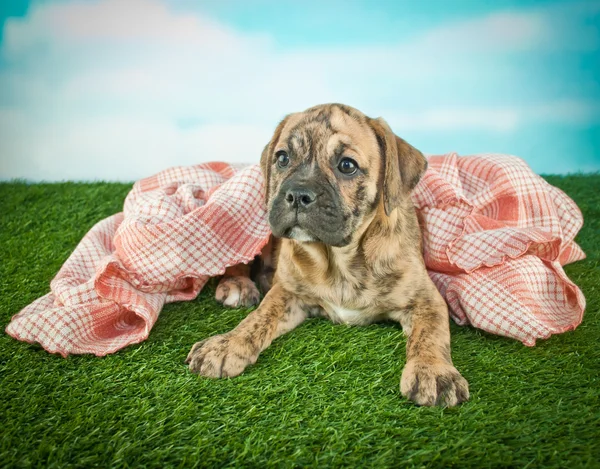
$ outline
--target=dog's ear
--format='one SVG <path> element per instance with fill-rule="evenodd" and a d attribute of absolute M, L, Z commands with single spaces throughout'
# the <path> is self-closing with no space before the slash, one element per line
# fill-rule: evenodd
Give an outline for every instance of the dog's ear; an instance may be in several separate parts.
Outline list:
<path fill-rule="evenodd" d="M 281 134 L 283 128 L 289 116 L 286 116 L 278 125 L 275 130 L 274 134 L 269 143 L 264 147 L 260 161 L 260 165 L 264 180 L 265 194 L 265 201 L 267 204 L 269 199 L 270 181 L 271 170 L 273 163 L 272 154 Z"/>
<path fill-rule="evenodd" d="M 369 123 L 375 133 L 378 142 L 383 165 L 383 185 L 382 189 L 385 213 L 389 215 L 412 190 L 417 184 L 427 168 L 427 161 L 421 152 L 394 134 L 386 122 L 381 118 L 376 119 L 369 119 Z"/>

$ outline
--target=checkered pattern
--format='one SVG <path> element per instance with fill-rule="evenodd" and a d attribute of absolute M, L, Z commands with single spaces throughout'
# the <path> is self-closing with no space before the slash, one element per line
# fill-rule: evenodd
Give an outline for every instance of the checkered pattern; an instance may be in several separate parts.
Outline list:
<path fill-rule="evenodd" d="M 263 179 L 259 167 L 236 168 L 224 163 L 210 163 L 189 167 L 175 167 L 136 183 L 126 199 L 123 212 L 112 216 L 96 224 L 82 240 L 51 283 L 51 293 L 39 299 L 14 316 L 6 329 L 7 333 L 19 340 L 40 343 L 47 351 L 64 355 L 82 353 L 91 353 L 102 356 L 146 339 L 165 303 L 194 299 L 209 278 L 223 273 L 227 266 L 250 262 L 266 243 L 270 234 L 264 205 Z"/>
<path fill-rule="evenodd" d="M 581 322 L 586 301 L 579 288 L 568 279 L 561 266 L 584 258 L 585 254 L 573 240 L 583 224 L 583 217 L 578 207 L 568 196 L 533 173 L 524 161 L 512 156 L 489 154 L 466 157 L 450 154 L 429 157 L 429 169 L 411 195 L 417 208 L 423 232 L 425 262 L 430 276 L 449 304 L 451 317 L 460 325 L 470 324 L 491 333 L 515 338 L 532 347 L 537 339 L 573 329 Z"/>
<path fill-rule="evenodd" d="M 224 273 L 225 267 L 252 260 L 265 244 L 270 234 L 263 201 L 263 180 L 258 166 L 236 168 L 224 163 L 211 163 L 188 167 L 175 167 L 136 183 L 125 201 L 124 211 L 100 222 L 85 236 L 51 283 L 51 292 L 15 315 L 5 331 L 18 340 L 40 343 L 46 350 L 66 356 L 71 353 L 91 353 L 101 356 L 146 339 L 165 303 L 194 299 L 209 277 Z M 581 321 L 586 302 L 581 292 L 566 276 L 561 266 L 585 257 L 573 239 L 583 223 L 581 212 L 571 199 L 536 175 L 518 158 L 500 155 L 465 157 L 449 154 L 429 158 L 429 170 L 412 194 L 423 231 L 425 261 L 429 274 L 449 304 L 452 318 L 460 325 L 470 324 L 489 332 L 518 339 L 527 345 L 535 345 L 535 340 L 575 328 Z"/>

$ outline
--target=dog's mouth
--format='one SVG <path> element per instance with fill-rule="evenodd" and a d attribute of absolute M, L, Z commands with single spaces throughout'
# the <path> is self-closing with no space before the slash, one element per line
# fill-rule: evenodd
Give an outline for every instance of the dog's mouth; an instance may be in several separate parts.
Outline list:
<path fill-rule="evenodd" d="M 319 242 L 319 239 L 303 228 L 298 225 L 295 225 L 285 230 L 283 237 L 295 240 L 301 242 Z"/>
<path fill-rule="evenodd" d="M 351 239 L 351 235 L 343 238 L 333 237 L 329 236 L 329 233 L 323 232 L 320 236 L 314 235 L 312 231 L 296 222 L 288 227 L 277 233 L 273 233 L 278 237 L 291 239 L 301 243 L 322 243 L 334 247 L 342 247 L 348 244 Z"/>
<path fill-rule="evenodd" d="M 275 237 L 291 239 L 301 243 L 320 243 L 335 247 L 341 247 L 347 245 L 350 241 L 350 236 L 348 227 L 344 224 L 341 216 L 337 214 L 333 216 L 325 209 L 308 211 L 290 210 L 280 201 L 276 200 L 269 212 L 269 223 Z"/>

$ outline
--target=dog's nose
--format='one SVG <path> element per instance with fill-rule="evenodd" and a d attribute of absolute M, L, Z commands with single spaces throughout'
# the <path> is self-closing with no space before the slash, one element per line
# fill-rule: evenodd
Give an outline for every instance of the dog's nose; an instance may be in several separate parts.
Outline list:
<path fill-rule="evenodd" d="M 309 206 L 315 202 L 317 195 L 312 191 L 308 189 L 304 188 L 300 188 L 296 189 L 287 190 L 285 199 L 290 206 L 296 208 L 300 207 L 304 208 Z"/>

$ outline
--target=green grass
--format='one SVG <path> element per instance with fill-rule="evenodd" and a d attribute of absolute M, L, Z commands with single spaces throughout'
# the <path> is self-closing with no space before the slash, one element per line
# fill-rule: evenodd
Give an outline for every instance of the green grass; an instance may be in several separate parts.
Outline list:
<path fill-rule="evenodd" d="M 587 221 L 578 239 L 589 258 L 567 267 L 567 273 L 584 291 L 589 305 L 581 327 L 528 348 L 515 341 L 452 325 L 454 363 L 471 384 L 471 401 L 455 409 L 418 408 L 399 395 L 399 380 L 405 357 L 405 340 L 399 328 L 389 324 L 350 329 L 315 318 L 277 341 L 239 378 L 217 381 L 200 378 L 188 372 L 184 361 L 190 346 L 201 338 L 230 330 L 247 314 L 247 310 L 225 310 L 213 300 L 214 282 L 193 302 L 167 305 L 148 340 L 107 357 L 75 356 L 64 359 L 0 333 L 0 467 L 275 467 L 312 466 L 378 467 L 403 465 L 416 467 L 600 467 L 600 266 L 600 175 L 547 178 L 577 200 Z M 119 210 L 130 184 L 40 184 L 0 183 L 0 324 L 3 329 L 13 314 L 48 291 L 50 281 L 90 226 Z"/>

